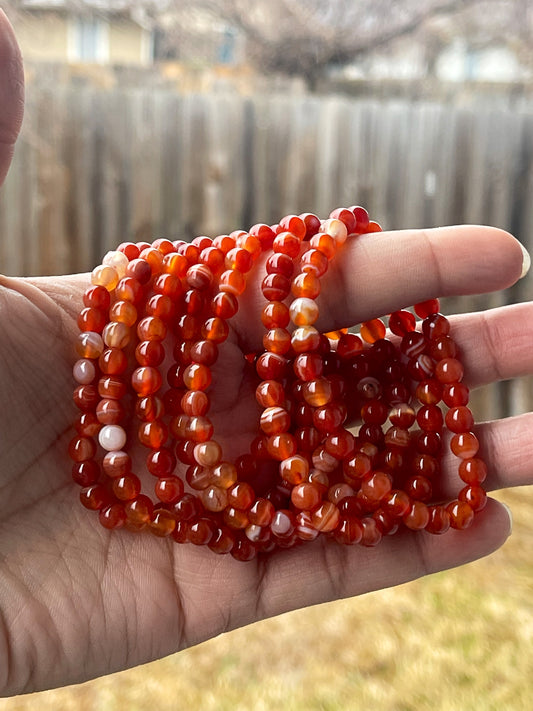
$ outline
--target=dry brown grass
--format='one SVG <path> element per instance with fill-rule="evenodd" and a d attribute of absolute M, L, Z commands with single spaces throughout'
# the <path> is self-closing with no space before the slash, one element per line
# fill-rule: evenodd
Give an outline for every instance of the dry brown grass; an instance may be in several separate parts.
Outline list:
<path fill-rule="evenodd" d="M 186 709 L 206 711 L 327 711 L 368 709 L 383 711 L 531 711 L 533 700 L 533 526 L 531 522 L 533 488 L 505 492 L 501 497 L 511 506 L 514 516 L 514 534 L 505 546 L 493 556 L 457 570 L 442 573 L 390 590 L 292 613 L 239 630 L 158 662 L 81 685 L 0 702 L 0 711 L 107 711 L 156 709 L 160 711 Z"/>

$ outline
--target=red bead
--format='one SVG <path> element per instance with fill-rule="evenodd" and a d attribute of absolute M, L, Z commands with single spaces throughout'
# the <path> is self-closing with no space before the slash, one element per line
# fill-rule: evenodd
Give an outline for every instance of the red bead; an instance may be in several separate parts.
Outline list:
<path fill-rule="evenodd" d="M 451 432 L 458 433 L 462 433 L 470 431 L 474 425 L 474 420 L 471 411 L 465 406 L 460 406 L 449 409 L 446 414 L 445 419 L 446 426 Z"/>
<path fill-rule="evenodd" d="M 410 311 L 396 311 L 390 315 L 388 325 L 391 332 L 396 335 L 404 337 L 408 333 L 415 330 L 416 326 L 416 321 L 415 317 Z"/>
<path fill-rule="evenodd" d="M 470 505 L 462 501 L 450 502 L 446 508 L 450 516 L 450 523 L 452 528 L 462 530 L 470 527 L 474 519 L 474 512 Z"/>
<path fill-rule="evenodd" d="M 431 299 L 426 301 L 415 304 L 414 307 L 415 312 L 420 318 L 424 319 L 433 314 L 438 313 L 440 306 L 438 299 Z"/>

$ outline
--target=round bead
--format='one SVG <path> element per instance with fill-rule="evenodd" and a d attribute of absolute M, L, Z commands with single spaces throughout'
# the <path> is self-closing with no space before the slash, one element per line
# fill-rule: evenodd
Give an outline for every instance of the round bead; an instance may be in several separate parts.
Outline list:
<path fill-rule="evenodd" d="M 100 429 L 98 436 L 98 440 L 101 447 L 108 451 L 122 450 L 126 442 L 127 438 L 125 430 L 120 425 L 106 425 Z"/>

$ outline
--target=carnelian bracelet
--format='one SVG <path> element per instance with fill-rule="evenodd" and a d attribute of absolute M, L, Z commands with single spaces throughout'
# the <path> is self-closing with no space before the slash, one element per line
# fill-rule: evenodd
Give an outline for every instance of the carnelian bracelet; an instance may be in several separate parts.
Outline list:
<path fill-rule="evenodd" d="M 321 278 L 346 241 L 381 229 L 362 207 L 338 208 L 324 222 L 311 213 L 285 216 L 276 226 L 261 225 L 214 238 L 198 237 L 189 243 L 158 238 L 153 244 L 124 242 L 93 270 L 79 315 L 74 400 L 79 412 L 68 450 L 82 505 L 97 512 L 101 526 L 147 532 L 177 542 L 208 546 L 214 552 L 243 560 L 325 536 L 339 543 L 371 546 L 402 529 L 440 534 L 469 527 L 488 499 L 482 486 L 487 473 L 479 448 L 458 350 L 436 298 L 390 314 L 387 323 L 378 317 L 360 325 L 359 334 L 344 330 L 326 334 L 317 331 Z M 265 301 L 260 318 L 264 327 L 263 352 L 243 354 L 243 367 L 255 371 L 258 429 L 248 451 L 230 461 L 226 459 L 209 416 L 212 370 L 250 280 L 257 280 Z M 440 483 L 445 430 L 450 434 L 449 446 L 458 463 L 457 499 L 443 502 Z M 132 437 L 146 449 L 145 463 L 133 460 Z"/>

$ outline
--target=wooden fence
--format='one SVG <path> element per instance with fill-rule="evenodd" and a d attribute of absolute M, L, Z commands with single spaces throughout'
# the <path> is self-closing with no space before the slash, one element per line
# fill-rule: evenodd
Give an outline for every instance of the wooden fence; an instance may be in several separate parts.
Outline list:
<path fill-rule="evenodd" d="M 361 203 L 388 229 L 472 222 L 492 224 L 511 230 L 533 253 L 533 105 L 519 101 L 513 106 L 484 101 L 463 106 L 425 102 L 392 101 L 285 93 L 245 96 L 237 92 L 183 93 L 159 87 L 119 89 L 33 83 L 29 88 L 25 122 L 10 174 L 0 194 L 0 272 L 17 275 L 55 274 L 90 269 L 106 251 L 122 240 L 152 239 L 159 236 L 190 238 L 199 234 L 214 235 L 261 221 L 269 223 L 290 212 L 312 211 L 325 215 L 337 205 Z M 463 300 L 458 309 L 478 308 L 533 297 L 531 279 L 500 295 Z M 513 396 L 497 390 L 494 411 L 501 411 L 500 400 L 522 403 L 504 409 L 519 409 L 531 400 L 532 384 L 520 382 Z"/>

